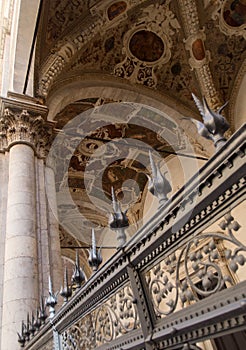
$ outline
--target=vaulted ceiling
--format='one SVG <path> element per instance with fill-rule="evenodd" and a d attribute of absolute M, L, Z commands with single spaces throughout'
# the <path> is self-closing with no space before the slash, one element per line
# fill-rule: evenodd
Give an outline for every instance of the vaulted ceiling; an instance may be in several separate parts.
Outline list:
<path fill-rule="evenodd" d="M 43 7 L 37 41 L 35 65 L 35 93 L 52 109 L 49 118 L 55 121 L 57 129 L 64 129 L 69 121 L 91 109 L 113 103 L 131 102 L 121 94 L 113 94 L 114 86 L 146 96 L 151 96 L 152 100 L 160 101 L 181 115 L 200 118 L 190 93 L 205 97 L 212 108 L 216 109 L 228 100 L 230 105 L 225 111 L 225 115 L 230 122 L 233 130 L 236 99 L 245 74 L 246 44 L 246 0 L 123 0 L 46 0 Z M 93 197 L 103 201 L 110 198 L 111 187 L 115 188 L 118 198 L 122 199 L 122 184 L 130 179 L 138 183 L 141 198 L 137 198 L 138 204 L 144 200 L 148 169 L 145 169 L 146 159 L 139 162 L 141 151 L 124 153 L 124 146 L 111 145 L 112 162 L 103 164 L 103 153 L 94 153 L 115 139 L 130 139 L 140 140 L 159 153 L 162 158 L 170 154 L 182 150 L 182 128 L 193 128 L 180 118 L 159 114 L 151 108 L 144 109 L 128 104 L 128 117 L 120 119 L 115 123 L 110 118 L 102 125 L 97 117 L 86 116 L 87 124 L 93 119 L 94 126 L 87 130 L 84 123 L 80 128 L 81 134 L 76 131 L 77 140 L 67 166 L 63 165 L 57 175 L 57 189 L 61 188 L 64 178 L 64 168 L 68 169 L 68 184 L 74 203 L 88 220 L 96 225 L 107 225 L 106 214 L 99 211 L 88 197 L 88 191 L 84 179 L 84 175 L 87 165 L 94 157 L 92 169 L 88 171 L 95 185 L 95 178 L 100 175 L 102 185 L 95 187 Z M 159 125 L 174 134 L 170 142 L 164 137 L 157 137 L 158 133 L 155 128 Z M 195 143 L 200 143 L 200 155 L 208 155 L 197 135 Z M 90 89 L 90 94 L 73 92 L 76 83 L 76 91 Z M 107 98 L 100 93 L 108 88 L 109 92 Z M 137 213 L 141 219 L 143 210 Z M 137 194 L 128 194 L 136 199 Z"/>

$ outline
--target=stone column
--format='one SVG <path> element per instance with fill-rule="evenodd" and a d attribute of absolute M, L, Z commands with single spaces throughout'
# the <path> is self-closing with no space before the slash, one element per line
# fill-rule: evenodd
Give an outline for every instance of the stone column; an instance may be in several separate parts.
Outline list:
<path fill-rule="evenodd" d="M 13 99 L 2 99 L 2 106 L 0 124 L 1 131 L 0 144 L 1 151 L 9 152 L 9 175 L 7 205 L 5 246 L 4 269 L 3 294 L 2 329 L 1 349 L 8 350 L 12 350 L 19 349 L 16 332 L 20 330 L 22 320 L 26 320 L 26 313 L 36 309 L 39 299 L 38 268 L 37 216 L 36 203 L 36 157 L 40 148 L 42 138 L 45 134 L 45 122 L 42 116 L 46 114 L 46 108 L 35 105 L 33 100 L 23 98 L 15 95 Z"/>
<path fill-rule="evenodd" d="M 34 151 L 29 145 L 23 144 L 15 144 L 10 148 L 9 157 L 9 177 L 7 207 L 6 233 L 5 250 L 4 280 L 3 301 L 2 330 L 2 349 L 10 350 L 18 348 L 16 333 L 19 330 L 22 319 L 26 320 L 26 314 L 31 311 L 38 302 L 38 282 L 37 259 L 36 222 L 35 193 L 35 180 Z"/>
<path fill-rule="evenodd" d="M 1 343 L 1 339 L 2 317 L 2 312 L 3 292 L 3 288 L 4 268 L 5 243 L 6 221 L 6 207 L 7 197 L 8 175 L 8 155 L 4 154 L 5 153 L 0 153 L 0 345 Z"/>
<path fill-rule="evenodd" d="M 50 250 L 50 263 L 51 275 L 53 284 L 53 288 L 55 292 L 59 290 L 63 282 L 63 273 L 62 264 L 60 243 L 59 234 L 59 225 L 57 220 L 58 216 L 57 211 L 57 206 L 55 184 L 55 177 L 53 168 L 50 165 L 45 167 L 45 184 L 47 196 L 48 213 L 49 223 L 49 234 L 50 240 L 49 238 Z"/>

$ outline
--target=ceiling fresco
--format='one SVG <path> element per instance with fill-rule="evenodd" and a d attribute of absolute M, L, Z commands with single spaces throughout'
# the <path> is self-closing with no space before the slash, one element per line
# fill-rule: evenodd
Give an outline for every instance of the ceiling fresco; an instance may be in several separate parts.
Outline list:
<path fill-rule="evenodd" d="M 56 169 L 56 185 L 58 196 L 58 208 L 62 222 L 71 235 L 76 231 L 75 225 L 83 230 L 75 235 L 81 241 L 87 241 L 90 237 L 90 227 L 108 227 L 109 215 L 112 211 L 112 187 L 114 190 L 116 197 L 121 203 L 124 209 L 128 209 L 128 216 L 130 225 L 142 219 L 143 209 L 148 181 L 148 177 L 151 173 L 150 169 L 149 150 L 157 154 L 160 160 L 179 151 L 186 151 L 182 136 L 182 129 L 170 118 L 152 108 L 147 108 L 140 104 L 122 103 L 111 103 L 104 101 L 104 104 L 97 108 L 90 108 L 90 104 L 97 103 L 97 99 L 74 102 L 74 110 L 71 105 L 58 115 L 58 125 L 62 128 L 62 132 L 56 141 L 57 145 L 53 146 L 55 155 Z M 70 116 L 71 120 L 63 125 L 61 121 L 61 115 Z M 81 113 L 77 115 L 80 108 Z"/>
<path fill-rule="evenodd" d="M 169 103 L 185 116 L 200 117 L 190 93 L 205 96 L 210 106 L 216 109 L 228 100 L 230 108 L 225 109 L 225 115 L 233 127 L 233 109 L 235 105 L 235 95 L 245 72 L 246 46 L 246 0 L 127 0 L 123 1 L 111 0 L 50 0 L 45 2 L 37 40 L 35 66 L 35 93 L 49 104 L 55 91 L 75 82 L 85 84 L 89 87 L 97 81 L 98 87 L 109 82 L 123 84 L 131 90 L 137 89 L 147 95 L 156 96 L 168 105 Z M 99 107 L 124 102 L 124 97 L 117 99 L 104 98 L 96 93 L 90 97 L 70 97 L 67 104 L 63 103 L 57 114 L 50 116 L 56 123 L 56 128 L 68 130 L 73 136 L 70 142 L 62 141 L 59 147 L 56 180 L 57 189 L 63 196 L 63 190 L 67 185 L 71 198 L 71 204 L 60 206 L 60 214 L 69 213 L 63 221 L 70 222 L 68 231 L 76 231 L 74 226 L 78 213 L 82 213 L 88 222 L 82 225 L 86 231 L 90 225 L 104 227 L 108 225 L 108 214 L 111 209 L 111 187 L 115 190 L 117 198 L 125 205 L 134 203 L 128 216 L 132 222 L 141 219 L 143 212 L 143 204 L 146 198 L 147 176 L 150 172 L 148 154 L 149 148 L 157 152 L 161 160 L 184 149 L 183 127 L 186 128 L 197 154 L 206 156 L 208 152 L 194 134 L 189 123 L 166 118 L 150 109 L 142 109 L 130 104 L 124 105 L 128 113 L 120 115 L 118 110 L 110 116 L 105 114 L 97 116 L 91 112 Z M 74 129 L 69 123 L 79 115 L 86 115 Z M 126 141 L 130 139 L 140 143 L 135 148 Z M 73 213 L 73 205 L 79 212 Z M 77 232 L 78 239 L 83 240 Z"/>

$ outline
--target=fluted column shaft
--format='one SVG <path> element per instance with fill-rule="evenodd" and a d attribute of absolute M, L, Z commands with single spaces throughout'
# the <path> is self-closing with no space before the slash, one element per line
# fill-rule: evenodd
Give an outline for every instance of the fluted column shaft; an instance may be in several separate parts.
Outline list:
<path fill-rule="evenodd" d="M 23 144 L 15 144 L 10 148 L 9 155 L 9 175 L 7 209 L 5 255 L 4 287 L 3 300 L 2 335 L 2 349 L 9 350 L 13 350 L 18 348 L 16 333 L 19 330 L 22 319 L 25 319 L 28 311 L 30 312 L 38 302 L 38 280 L 37 257 L 36 224 L 35 191 L 35 166 L 34 151 L 29 145 Z"/>

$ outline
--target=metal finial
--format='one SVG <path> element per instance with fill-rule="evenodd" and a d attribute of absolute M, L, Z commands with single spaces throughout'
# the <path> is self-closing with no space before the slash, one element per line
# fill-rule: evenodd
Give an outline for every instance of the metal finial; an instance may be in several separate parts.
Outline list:
<path fill-rule="evenodd" d="M 39 316 L 39 318 L 41 322 L 41 324 L 44 324 L 47 317 L 48 317 L 46 313 L 45 307 L 44 298 L 45 297 L 41 296 L 40 301 Z"/>
<path fill-rule="evenodd" d="M 29 329 L 32 336 L 33 337 L 35 333 L 36 329 L 35 325 L 35 321 L 34 316 L 32 311 L 30 325 L 30 329 Z"/>
<path fill-rule="evenodd" d="M 150 192 L 158 198 L 160 206 L 161 206 L 166 203 L 167 199 L 168 201 L 167 195 L 170 191 L 171 193 L 172 188 L 168 180 L 166 179 L 164 175 L 162 175 L 159 168 L 155 163 L 152 156 L 152 154 L 149 150 L 149 155 L 152 174 L 152 176 L 147 175 L 149 180 L 149 184 L 148 188 Z"/>
<path fill-rule="evenodd" d="M 64 299 L 64 303 L 67 303 L 69 298 L 72 294 L 72 289 L 70 285 L 69 287 L 68 281 L 68 277 L 67 266 L 65 266 L 64 277 L 64 283 L 62 288 L 61 286 L 60 294 Z"/>
<path fill-rule="evenodd" d="M 113 187 L 111 188 L 112 196 L 112 201 L 113 209 L 114 213 L 110 214 L 109 221 L 109 225 L 111 229 L 116 231 L 118 244 L 118 249 L 126 243 L 126 237 L 125 230 L 129 225 L 128 216 L 127 218 L 126 212 L 128 211 L 122 212 L 119 201 L 117 201 Z"/>
<path fill-rule="evenodd" d="M 49 295 L 47 299 L 46 300 L 46 306 L 50 307 L 49 308 L 49 319 L 53 318 L 55 314 L 55 306 L 57 303 L 57 295 L 58 293 L 55 294 L 53 291 L 52 282 L 50 275 L 49 277 Z"/>
<path fill-rule="evenodd" d="M 72 283 L 75 284 L 76 290 L 78 290 L 81 286 L 82 282 L 85 281 L 85 276 L 83 271 L 80 267 L 80 263 L 78 250 L 76 250 L 76 260 L 74 269 L 72 277 Z"/>
<path fill-rule="evenodd" d="M 226 140 L 224 133 L 229 129 L 229 125 L 227 121 L 221 114 L 222 110 L 225 108 L 228 103 L 227 101 L 217 112 L 210 109 L 207 102 L 205 98 L 203 98 L 203 104 L 193 93 L 192 95 L 195 103 L 203 119 L 203 123 L 193 120 L 196 124 L 199 134 L 208 139 L 212 140 L 217 151 L 225 144 Z"/>
<path fill-rule="evenodd" d="M 23 321 L 24 331 L 24 336 L 26 341 L 29 341 L 30 339 L 30 328 L 29 313 L 27 313 L 27 320 L 26 325 Z"/>
<path fill-rule="evenodd" d="M 18 337 L 18 342 L 19 342 L 21 347 L 24 347 L 25 345 L 25 340 L 26 342 L 25 338 L 24 333 L 25 324 L 24 326 L 24 321 L 22 321 L 21 330 L 21 335 L 18 331 L 17 333 Z"/>
<path fill-rule="evenodd" d="M 33 324 L 36 330 L 38 331 L 40 328 L 42 323 L 40 317 L 40 308 L 37 308 L 36 311 L 36 319 L 34 320 L 34 324 Z"/>
<path fill-rule="evenodd" d="M 88 260 L 89 264 L 92 268 L 93 271 L 97 271 L 98 269 L 98 268 L 102 262 L 102 258 L 101 253 L 99 248 L 97 251 L 95 235 L 94 229 L 92 229 L 92 246 L 90 250 L 89 251 L 89 256 Z"/>

